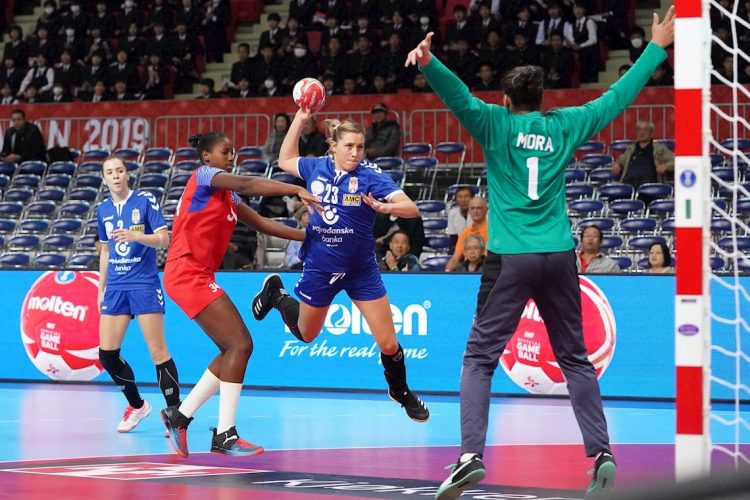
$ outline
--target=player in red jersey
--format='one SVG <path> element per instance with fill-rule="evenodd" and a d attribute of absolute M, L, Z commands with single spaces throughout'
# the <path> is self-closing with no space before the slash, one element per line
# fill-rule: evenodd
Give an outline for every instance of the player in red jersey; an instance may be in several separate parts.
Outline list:
<path fill-rule="evenodd" d="M 291 240 L 304 240 L 305 233 L 261 216 L 240 200 L 238 192 L 247 195 L 297 195 L 309 209 L 320 208 L 317 198 L 299 186 L 277 182 L 261 177 L 231 175 L 234 153 L 231 141 L 222 133 L 214 132 L 191 137 L 189 142 L 197 151 L 203 164 L 190 178 L 178 205 L 172 231 L 172 238 L 164 273 L 164 287 L 168 295 L 190 318 L 194 319 L 220 350 L 189 395 L 179 406 L 170 406 L 161 411 L 162 420 L 169 430 L 170 440 L 176 452 L 185 458 L 188 454 L 186 432 L 193 415 L 208 398 L 220 389 L 219 417 L 211 445 L 212 452 L 230 455 L 252 455 L 263 452 L 262 448 L 239 438 L 235 425 L 235 418 L 246 367 L 253 348 L 251 336 L 236 307 L 214 279 L 227 248 L 237 220 L 268 234 Z"/>

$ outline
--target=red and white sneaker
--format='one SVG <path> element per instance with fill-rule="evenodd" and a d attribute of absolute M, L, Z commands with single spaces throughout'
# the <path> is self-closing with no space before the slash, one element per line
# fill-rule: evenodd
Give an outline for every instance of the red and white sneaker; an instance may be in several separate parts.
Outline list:
<path fill-rule="evenodd" d="M 128 432 L 135 428 L 141 421 L 149 415 L 152 409 L 151 405 L 144 399 L 142 408 L 136 409 L 130 405 L 126 408 L 122 418 L 117 427 L 117 431 L 121 433 Z"/>

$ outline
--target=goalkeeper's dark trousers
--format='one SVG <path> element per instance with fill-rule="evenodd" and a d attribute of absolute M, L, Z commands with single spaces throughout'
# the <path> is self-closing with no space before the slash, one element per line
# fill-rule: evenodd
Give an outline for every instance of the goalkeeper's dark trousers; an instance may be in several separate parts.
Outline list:
<path fill-rule="evenodd" d="M 580 291 L 574 251 L 570 251 L 538 254 L 495 254 L 490 252 L 484 262 L 476 314 L 464 354 L 460 396 L 461 408 L 462 453 L 483 453 L 485 447 L 490 399 L 491 380 L 506 345 L 515 332 L 528 299 L 533 298 L 545 323 L 554 353 L 565 377 L 574 413 L 582 434 L 587 456 L 595 456 L 599 451 L 609 451 L 609 440 L 599 387 L 594 368 L 588 358 L 583 338 Z"/>

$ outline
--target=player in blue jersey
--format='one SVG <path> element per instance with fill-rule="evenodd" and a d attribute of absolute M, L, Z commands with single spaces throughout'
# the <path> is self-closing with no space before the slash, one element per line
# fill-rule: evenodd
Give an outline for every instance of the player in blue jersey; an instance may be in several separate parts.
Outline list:
<path fill-rule="evenodd" d="M 272 308 L 278 309 L 284 321 L 296 338 L 309 343 L 319 335 L 334 296 L 344 289 L 363 315 L 379 347 L 391 398 L 403 406 L 408 416 L 419 423 L 429 418 L 428 407 L 408 389 L 403 349 L 397 341 L 390 306 L 375 257 L 373 227 L 377 212 L 403 217 L 417 217 L 420 213 L 412 200 L 384 173 L 374 164 L 364 160 L 364 132 L 361 125 L 351 120 L 340 122 L 333 120 L 328 124 L 330 155 L 305 159 L 299 156 L 298 141 L 304 124 L 311 116 L 309 110 L 299 109 L 283 142 L 278 163 L 280 167 L 304 180 L 309 191 L 318 197 L 323 207 L 322 213 L 311 212 L 306 230 L 306 238 L 299 253 L 300 258 L 304 263 L 302 275 L 294 289 L 301 303 L 288 295 L 279 276 L 274 274 L 267 277 L 261 290 L 254 298 L 252 308 L 255 319 L 262 320 Z"/>
<path fill-rule="evenodd" d="M 129 404 L 117 428 L 118 432 L 129 432 L 151 412 L 151 405 L 140 396 L 132 369 L 119 353 L 124 336 L 132 318 L 137 317 L 152 359 L 156 366 L 157 380 L 168 406 L 178 405 L 180 401 L 177 369 L 167 349 L 164 332 L 164 296 L 158 274 L 155 249 L 168 247 L 169 241 L 168 230 L 158 202 L 152 194 L 128 188 L 129 173 L 123 160 L 118 157 L 109 157 L 103 164 L 103 178 L 112 195 L 97 206 L 98 233 L 102 246 L 100 258 L 100 274 L 98 302 L 100 310 L 100 362 L 112 379 L 122 390 Z"/>

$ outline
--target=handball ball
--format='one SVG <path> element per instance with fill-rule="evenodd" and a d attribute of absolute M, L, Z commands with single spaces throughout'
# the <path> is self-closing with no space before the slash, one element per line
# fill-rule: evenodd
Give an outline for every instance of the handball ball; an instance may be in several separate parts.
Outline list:
<path fill-rule="evenodd" d="M 321 83 L 316 79 L 312 78 L 304 78 L 296 83 L 293 89 L 293 97 L 296 104 L 301 108 L 306 107 L 312 112 L 317 112 L 325 105 L 326 95 L 325 89 Z"/>
<path fill-rule="evenodd" d="M 54 380 L 65 380 L 88 381 L 98 376 L 103 371 L 99 359 L 99 312 L 97 308 L 98 282 L 98 273 L 89 271 L 51 271 L 42 275 L 27 292 L 21 311 L 21 338 L 30 361 L 41 373 Z"/>

